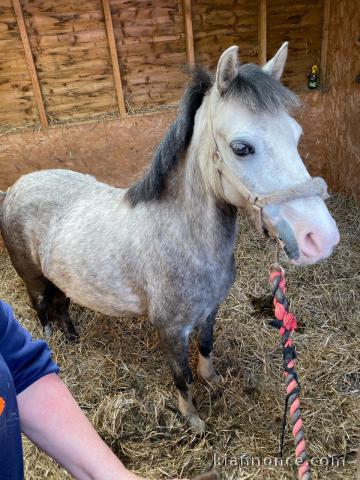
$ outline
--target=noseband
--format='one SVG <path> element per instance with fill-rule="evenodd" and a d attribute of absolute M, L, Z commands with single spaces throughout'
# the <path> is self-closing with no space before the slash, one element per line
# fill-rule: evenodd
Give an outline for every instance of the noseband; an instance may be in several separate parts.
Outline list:
<path fill-rule="evenodd" d="M 249 190 L 233 171 L 225 162 L 217 149 L 213 156 L 215 166 L 219 173 L 221 189 L 223 189 L 221 178 L 222 176 L 233 185 L 243 198 L 246 210 L 248 210 L 254 221 L 257 229 L 260 233 L 264 233 L 265 228 L 263 218 L 262 209 L 268 205 L 281 203 L 297 199 L 318 196 L 324 199 L 328 198 L 327 185 L 325 181 L 320 177 L 314 177 L 286 189 L 278 190 L 270 194 L 264 195 L 257 194 Z"/>

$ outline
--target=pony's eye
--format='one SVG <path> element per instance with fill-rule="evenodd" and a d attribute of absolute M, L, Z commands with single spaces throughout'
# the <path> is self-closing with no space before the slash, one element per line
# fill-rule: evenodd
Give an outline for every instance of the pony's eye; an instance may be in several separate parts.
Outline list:
<path fill-rule="evenodd" d="M 255 152 L 254 148 L 250 145 L 239 141 L 233 141 L 230 145 L 231 148 L 235 154 L 235 155 L 243 157 L 248 155 L 250 154 L 254 154 Z"/>

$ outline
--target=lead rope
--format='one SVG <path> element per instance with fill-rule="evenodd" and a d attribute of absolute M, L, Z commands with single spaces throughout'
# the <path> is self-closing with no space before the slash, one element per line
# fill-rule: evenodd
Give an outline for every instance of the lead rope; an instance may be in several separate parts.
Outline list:
<path fill-rule="evenodd" d="M 274 306 L 275 320 L 269 322 L 271 326 L 277 328 L 282 338 L 283 356 L 284 373 L 286 381 L 286 394 L 281 436 L 280 443 L 280 455 L 282 458 L 283 453 L 287 414 L 288 406 L 293 426 L 292 432 L 295 442 L 295 453 L 298 469 L 298 480 L 311 480 L 310 466 L 306 449 L 305 434 L 301 416 L 299 397 L 300 389 L 300 384 L 295 369 L 296 352 L 293 342 L 292 335 L 297 327 L 297 322 L 295 316 L 288 311 L 288 302 L 285 295 L 286 291 L 285 273 L 283 267 L 276 261 L 270 268 L 269 274 Z"/>

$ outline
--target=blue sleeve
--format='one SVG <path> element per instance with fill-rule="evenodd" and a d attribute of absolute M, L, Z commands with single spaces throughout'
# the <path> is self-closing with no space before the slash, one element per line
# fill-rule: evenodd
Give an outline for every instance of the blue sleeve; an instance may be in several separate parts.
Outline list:
<path fill-rule="evenodd" d="M 16 392 L 18 394 L 42 377 L 50 373 L 59 373 L 59 368 L 51 359 L 51 352 L 46 342 L 42 340 L 37 340 L 33 341 L 30 333 L 17 322 L 9 305 L 0 301 L 0 352 L 4 359 L 9 369 L 14 381 Z"/>

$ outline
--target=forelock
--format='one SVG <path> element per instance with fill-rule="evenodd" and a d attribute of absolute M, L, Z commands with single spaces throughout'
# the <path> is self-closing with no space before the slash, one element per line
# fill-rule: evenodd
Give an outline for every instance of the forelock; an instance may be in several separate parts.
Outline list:
<path fill-rule="evenodd" d="M 299 106 L 299 101 L 296 95 L 292 92 L 280 82 L 256 65 L 252 64 L 244 64 L 239 67 L 237 76 L 228 86 L 222 94 L 224 98 L 236 97 L 243 104 L 253 112 L 257 113 L 264 112 L 272 113 L 281 110 L 289 110 Z"/>

